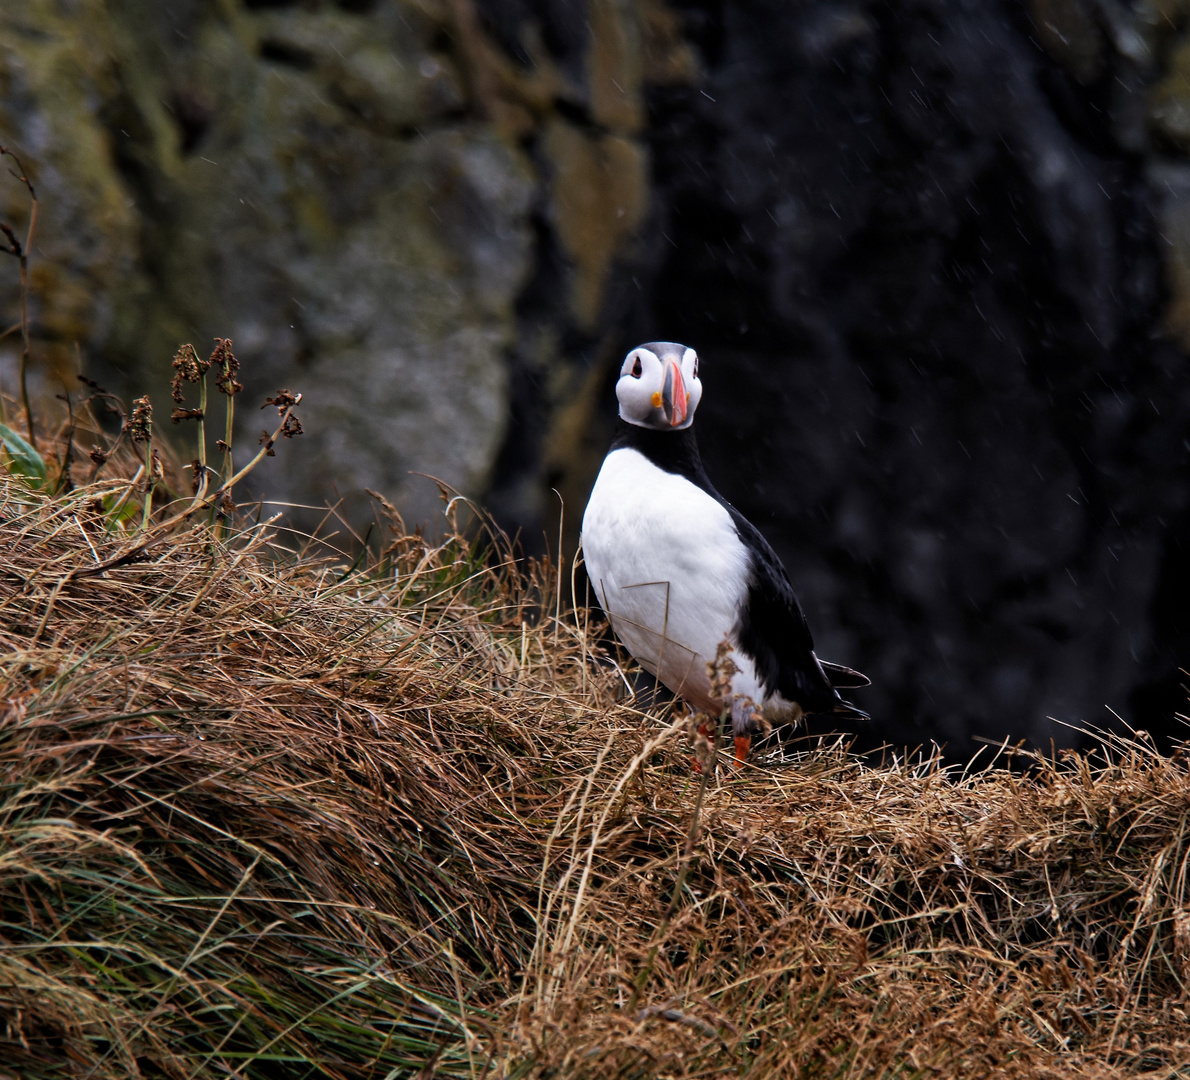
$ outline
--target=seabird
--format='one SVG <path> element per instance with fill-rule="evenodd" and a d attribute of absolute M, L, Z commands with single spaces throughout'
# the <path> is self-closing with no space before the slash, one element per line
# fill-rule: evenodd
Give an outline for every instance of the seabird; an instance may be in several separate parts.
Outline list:
<path fill-rule="evenodd" d="M 753 735 L 776 723 L 797 723 L 803 713 L 831 713 L 842 718 L 866 718 L 867 714 L 842 699 L 838 689 L 868 685 L 868 678 L 848 668 L 818 660 L 809 627 L 782 563 L 761 533 L 715 490 L 703 468 L 692 424 L 703 391 L 695 349 L 671 342 L 653 342 L 634 348 L 626 355 L 616 387 L 620 418 L 585 511 L 581 533 L 582 551 L 594 591 L 618 638 L 643 667 L 698 712 L 716 717 L 730 708 L 737 764 L 746 758 Z M 725 639 L 732 649 L 731 701 L 715 695 L 709 667 Z M 700 730 L 709 735 L 714 729 L 704 722 Z"/>

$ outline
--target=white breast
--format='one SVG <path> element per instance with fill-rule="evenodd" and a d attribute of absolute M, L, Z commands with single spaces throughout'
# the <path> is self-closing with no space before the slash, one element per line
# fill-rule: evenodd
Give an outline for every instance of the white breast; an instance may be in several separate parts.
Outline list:
<path fill-rule="evenodd" d="M 740 609 L 747 592 L 748 554 L 725 507 L 685 478 L 661 470 L 636 450 L 621 448 L 606 457 L 584 514 L 582 542 L 586 567 L 598 598 L 619 638 L 642 666 L 700 710 L 717 711 L 720 704 L 711 698 L 707 667 L 724 637 L 736 644 Z M 764 700 L 749 659 L 737 649 L 731 658 L 741 670 L 733 682 L 733 692 Z"/>

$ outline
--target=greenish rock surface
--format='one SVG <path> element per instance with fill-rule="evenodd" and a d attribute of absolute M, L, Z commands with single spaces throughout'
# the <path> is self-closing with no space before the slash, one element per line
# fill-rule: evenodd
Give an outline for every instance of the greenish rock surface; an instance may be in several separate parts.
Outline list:
<path fill-rule="evenodd" d="M 7 5 L 0 11 L 0 142 L 17 152 L 36 185 L 40 206 L 30 267 L 33 290 L 32 316 L 38 341 L 39 372 L 62 373 L 70 363 L 73 341 L 85 346 L 110 339 L 123 298 L 144 288 L 140 254 L 140 215 L 115 165 L 111 131 L 104 120 L 103 107 L 121 92 L 110 58 L 115 46 L 102 2 L 85 0 L 76 4 L 39 3 Z M 23 241 L 29 226 L 30 204 L 25 187 L 0 173 L 0 220 L 10 223 Z M 0 321 L 7 327 L 19 313 L 17 269 L 4 261 L 0 278 Z M 5 371 L 11 375 L 13 353 L 8 353 Z"/>
<path fill-rule="evenodd" d="M 132 392 L 148 387 L 163 405 L 171 355 L 183 340 L 205 349 L 214 335 L 233 337 L 247 387 L 241 415 L 282 384 L 302 391 L 307 436 L 273 461 L 262 484 L 272 498 L 311 503 L 359 498 L 366 486 L 385 491 L 416 521 L 436 512 L 438 490 L 410 473 L 428 473 L 471 495 L 482 491 L 504 434 L 508 409 L 507 348 L 513 336 L 513 305 L 530 263 L 528 212 L 537 177 L 523 152 L 465 109 L 463 81 L 450 56 L 432 47 L 444 15 L 427 4 L 383 4 L 367 16 L 327 8 L 252 12 L 232 3 L 38 2 L 0 16 L 0 131 L 20 151 L 37 183 L 41 211 L 33 262 L 38 369 L 49 383 L 73 378 L 75 341 L 90 367 Z M 27 201 L 16 183 L 4 187 L 3 219 L 21 225 Z M 8 277 L 0 294 L 3 310 L 16 311 L 15 278 Z"/>
<path fill-rule="evenodd" d="M 415 522 L 438 513 L 438 489 L 415 473 L 431 474 L 467 495 L 484 495 L 509 431 L 511 369 L 538 371 L 553 403 L 542 446 L 575 444 L 573 396 L 613 351 L 606 319 L 610 282 L 639 257 L 639 232 L 650 211 L 650 163 L 645 139 L 644 85 L 690 83 L 698 69 L 677 17 L 658 0 L 592 0 L 572 57 L 551 54 L 537 30 L 519 34 L 519 60 L 493 34 L 487 6 L 468 0 L 260 3 L 243 0 L 31 0 L 0 10 L 0 139 L 20 151 L 42 196 L 33 264 L 35 389 L 43 398 L 72 383 L 80 365 L 129 397 L 148 391 L 163 406 L 171 356 L 183 341 L 206 349 L 215 335 L 233 338 L 248 392 L 240 415 L 282 385 L 302 392 L 306 437 L 280 454 L 257 481 L 270 498 L 317 505 L 346 499 L 348 519 L 361 521 L 364 488 L 382 490 Z M 571 455 L 549 467 L 571 501 L 581 499 L 589 468 Z M 536 272 L 560 302 L 526 320 L 516 308 Z M 29 200 L 15 181 L 0 188 L 0 218 L 23 229 Z M 0 342 L 0 375 L 12 393 L 17 353 L 14 334 Z M 17 311 L 16 274 L 0 277 L 0 311 Z M 525 490 L 528 516 L 540 516 L 549 484 Z"/>

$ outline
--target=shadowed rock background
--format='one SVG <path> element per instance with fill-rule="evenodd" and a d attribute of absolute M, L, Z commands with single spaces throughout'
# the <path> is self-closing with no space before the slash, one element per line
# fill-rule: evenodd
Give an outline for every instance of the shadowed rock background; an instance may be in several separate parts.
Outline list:
<path fill-rule="evenodd" d="M 556 533 L 560 491 L 569 545 L 610 432 L 615 368 L 627 346 L 663 337 L 698 347 L 706 390 L 698 425 L 710 475 L 786 560 L 824 655 L 867 670 L 876 685 L 861 697 L 876 719 L 866 739 L 938 740 L 965 755 L 976 736 L 1076 743 L 1062 723 L 1107 723 L 1107 704 L 1133 722 L 1171 735 L 1186 701 L 1178 669 L 1190 659 L 1190 470 L 1190 0 L 966 0 L 685 2 L 681 0 L 29 0 L 0 9 L 0 141 L 21 152 L 42 197 L 33 271 L 36 386 L 48 396 L 79 370 L 166 405 L 169 361 L 180 342 L 232 336 L 252 401 L 283 385 L 304 391 L 306 436 L 261 472 L 269 496 L 314 504 L 343 497 L 347 514 L 365 515 L 364 487 L 386 491 L 414 521 L 438 512 L 430 472 L 481 500 L 532 549 Z M 25 193 L 14 181 L 0 189 L 0 219 L 24 226 Z M 0 312 L 17 312 L 15 263 L 0 278 Z M 14 335 L 0 341 L 4 389 L 13 392 Z"/>

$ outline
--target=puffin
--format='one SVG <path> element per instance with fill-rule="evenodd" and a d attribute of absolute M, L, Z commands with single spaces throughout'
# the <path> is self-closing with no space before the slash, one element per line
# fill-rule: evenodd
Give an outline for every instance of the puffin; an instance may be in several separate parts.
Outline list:
<path fill-rule="evenodd" d="M 699 730 L 713 739 L 711 718 L 730 710 L 736 768 L 746 761 L 753 736 L 777 724 L 797 724 L 804 714 L 829 713 L 840 719 L 868 719 L 867 714 L 841 697 L 840 690 L 870 685 L 867 677 L 845 666 L 821 661 L 815 654 L 811 632 L 783 564 L 760 532 L 714 488 L 703 466 L 692 424 L 703 392 L 696 350 L 675 342 L 653 342 L 634 347 L 624 358 L 616 388 L 619 410 L 614 436 L 589 498 L 581 525 L 581 549 L 592 588 L 617 637 L 638 663 L 704 718 Z M 718 679 L 712 669 L 724 646 L 730 649 L 731 666 L 721 665 Z"/>

